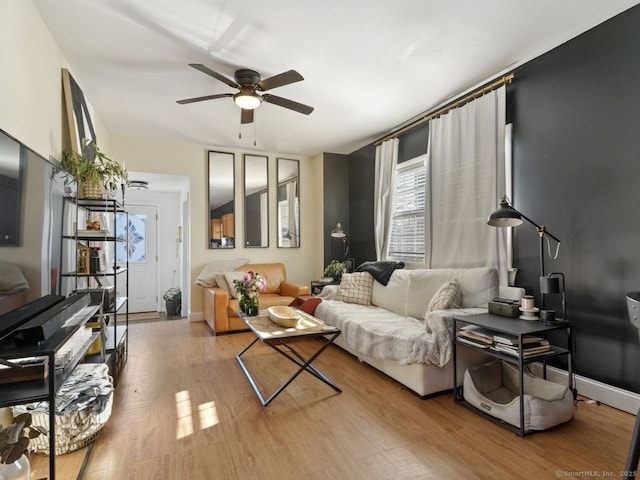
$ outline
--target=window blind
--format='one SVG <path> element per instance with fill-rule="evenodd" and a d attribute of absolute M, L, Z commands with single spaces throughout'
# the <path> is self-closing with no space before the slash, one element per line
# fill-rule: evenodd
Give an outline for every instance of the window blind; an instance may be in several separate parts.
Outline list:
<path fill-rule="evenodd" d="M 396 170 L 392 211 L 392 226 L 388 253 L 390 258 L 414 262 L 424 261 L 425 253 L 425 217 L 426 195 L 426 169 L 425 156 L 420 156 L 413 160 L 402 163 Z"/>

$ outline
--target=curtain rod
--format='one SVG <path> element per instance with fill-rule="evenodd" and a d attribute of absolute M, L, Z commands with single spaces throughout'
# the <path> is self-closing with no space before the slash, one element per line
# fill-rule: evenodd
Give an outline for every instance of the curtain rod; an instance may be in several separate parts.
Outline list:
<path fill-rule="evenodd" d="M 459 107 L 464 104 L 476 99 L 493 90 L 505 84 L 511 83 L 515 77 L 514 73 L 511 73 L 483 87 L 481 87 L 459 99 L 455 100 L 443 107 L 423 117 L 375 142 L 374 145 L 377 146 L 388 140 L 396 137 L 410 130 L 427 121 L 445 114 L 454 109 Z"/>

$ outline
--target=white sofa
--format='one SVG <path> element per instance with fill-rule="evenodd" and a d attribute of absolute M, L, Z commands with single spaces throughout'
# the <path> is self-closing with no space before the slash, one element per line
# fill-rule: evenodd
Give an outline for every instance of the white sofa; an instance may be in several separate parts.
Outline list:
<path fill-rule="evenodd" d="M 393 272 L 386 286 L 373 279 L 369 305 L 363 305 L 337 299 L 344 298 L 343 286 L 326 286 L 321 293 L 322 301 L 313 314 L 322 320 L 341 329 L 343 334 L 336 339 L 335 343 L 364 362 L 393 378 L 420 396 L 424 397 L 453 388 L 452 351 L 451 332 L 453 316 L 487 312 L 487 303 L 496 297 L 509 293 L 499 288 L 497 270 L 488 268 L 471 268 L 467 269 L 400 269 Z M 434 296 L 444 284 L 456 280 L 460 293 L 458 308 L 427 311 Z M 461 381 L 466 368 L 488 361 L 488 357 L 480 352 L 465 348 L 459 348 L 457 357 L 458 377 Z M 521 293 L 520 289 L 515 289 L 510 296 L 515 299 Z"/>

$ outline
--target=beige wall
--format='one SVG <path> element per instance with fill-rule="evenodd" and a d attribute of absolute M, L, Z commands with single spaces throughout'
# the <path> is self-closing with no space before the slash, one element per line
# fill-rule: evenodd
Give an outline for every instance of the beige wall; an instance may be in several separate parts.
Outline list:
<path fill-rule="evenodd" d="M 287 267 L 288 279 L 294 282 L 306 284 L 322 275 L 322 242 L 318 240 L 318 231 L 322 232 L 322 203 L 318 203 L 318 190 L 321 194 L 321 180 L 317 176 L 321 157 L 311 159 L 276 153 L 231 149 L 218 146 L 208 146 L 112 135 L 110 139 L 110 155 L 121 162 L 125 161 L 128 170 L 139 172 L 151 172 L 172 175 L 181 175 L 190 177 L 190 261 L 191 293 L 190 318 L 197 320 L 202 318 L 202 296 L 200 287 L 193 286 L 196 277 L 207 262 L 236 258 L 246 258 L 253 262 L 283 262 Z M 235 194 L 236 216 L 236 228 L 241 239 L 244 222 L 242 189 L 243 170 L 242 153 L 252 153 L 268 156 L 270 189 L 269 194 L 269 248 L 245 248 L 240 245 L 233 249 L 212 250 L 208 248 L 207 150 L 227 151 L 235 154 L 235 167 L 236 187 Z M 291 249 L 277 248 L 276 227 L 276 160 L 277 156 L 300 160 L 301 247 Z"/>
<path fill-rule="evenodd" d="M 68 68 L 82 89 L 82 79 L 75 74 L 58 48 L 41 18 L 31 0 L 2 0 L 0 4 L 0 44 L 4 46 L 0 51 L 0 63 L 2 70 L 0 77 L 0 128 L 46 158 L 50 155 L 59 158 L 62 151 L 69 144 L 62 92 L 61 68 Z M 108 152 L 108 135 L 97 114 L 94 121 L 98 143 L 103 151 Z"/>

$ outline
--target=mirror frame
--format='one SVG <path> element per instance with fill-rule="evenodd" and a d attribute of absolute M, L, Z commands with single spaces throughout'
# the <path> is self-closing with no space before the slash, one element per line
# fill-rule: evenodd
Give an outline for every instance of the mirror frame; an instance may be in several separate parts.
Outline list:
<path fill-rule="evenodd" d="M 269 178 L 268 157 L 263 155 L 243 154 L 244 166 L 244 246 L 248 248 L 269 248 Z M 266 197 L 262 196 L 266 193 Z M 258 228 L 254 228 L 257 224 Z"/>
<path fill-rule="evenodd" d="M 300 227 L 300 161 L 298 160 L 283 158 L 277 158 L 277 184 L 276 195 L 277 217 L 278 248 L 300 248 L 301 244 Z M 288 197 L 281 201 L 282 191 L 295 179 L 296 182 L 294 199 L 297 198 L 297 208 L 298 218 L 294 230 L 288 229 L 283 233 L 281 217 L 281 202 L 288 201 Z M 291 168 L 286 168 L 286 162 L 291 162 Z M 288 232 L 289 238 L 285 237 Z M 291 210 L 291 205 L 288 209 Z M 295 210 L 295 203 L 293 207 Z"/>
<path fill-rule="evenodd" d="M 236 241 L 235 214 L 235 153 L 208 150 L 207 201 L 207 208 L 208 249 L 228 249 L 235 248 Z M 219 210 L 220 216 L 214 216 L 215 210 Z M 220 162 L 230 162 L 225 165 L 220 165 Z M 224 235 L 231 232 L 231 235 Z"/>

